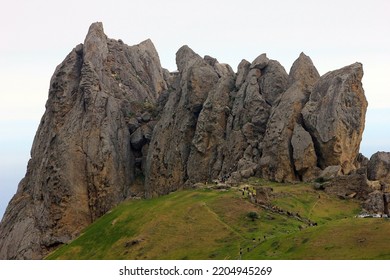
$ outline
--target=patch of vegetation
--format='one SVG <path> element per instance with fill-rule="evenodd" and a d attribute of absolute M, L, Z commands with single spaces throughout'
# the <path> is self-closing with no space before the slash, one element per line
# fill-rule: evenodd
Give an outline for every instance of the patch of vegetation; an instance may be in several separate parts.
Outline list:
<path fill-rule="evenodd" d="M 314 182 L 319 183 L 325 183 L 326 182 L 325 178 L 321 177 L 319 177 L 315 179 Z"/>
<path fill-rule="evenodd" d="M 259 213 L 255 212 L 252 211 L 248 213 L 247 216 L 249 218 L 253 221 L 254 221 L 259 218 L 258 214 Z"/>

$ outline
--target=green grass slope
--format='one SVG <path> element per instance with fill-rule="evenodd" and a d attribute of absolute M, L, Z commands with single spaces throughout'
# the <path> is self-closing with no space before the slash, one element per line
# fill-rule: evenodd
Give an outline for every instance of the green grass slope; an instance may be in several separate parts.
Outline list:
<path fill-rule="evenodd" d="M 292 185 L 271 183 L 256 178 L 239 187 L 271 186 L 274 190 L 271 204 L 279 209 L 298 214 L 303 220 L 252 204 L 246 196 L 238 189 L 224 191 L 205 189 L 177 191 L 168 195 L 148 200 L 136 200 L 124 202 L 91 225 L 75 241 L 61 247 L 48 256 L 47 259 L 390 259 L 390 221 L 386 219 L 359 219 L 354 217 L 360 210 L 359 205 L 356 201 L 339 199 L 317 191 L 307 184 Z M 307 219 L 317 222 L 317 226 L 308 226 Z M 248 214 L 252 212 L 258 213 L 254 217 Z"/>

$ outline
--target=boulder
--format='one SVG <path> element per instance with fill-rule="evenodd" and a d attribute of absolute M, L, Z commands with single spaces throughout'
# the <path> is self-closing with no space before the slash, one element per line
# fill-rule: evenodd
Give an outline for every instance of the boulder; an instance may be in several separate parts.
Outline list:
<path fill-rule="evenodd" d="M 236 88 L 240 88 L 245 81 L 246 78 L 249 72 L 249 71 L 251 64 L 251 63 L 244 59 L 243 59 L 238 66 L 236 82 L 235 83 Z"/>
<path fill-rule="evenodd" d="M 293 161 L 294 167 L 298 175 L 300 180 L 305 181 L 311 181 L 318 177 L 320 170 L 317 166 L 317 156 L 316 156 L 314 144 L 310 135 L 300 124 L 296 124 L 294 128 L 293 134 L 291 139 L 291 143 L 293 152 Z"/>
<path fill-rule="evenodd" d="M 267 65 L 268 67 L 269 60 L 266 55 L 267 54 L 262 54 L 256 58 L 252 63 L 250 67 L 250 69 L 256 69 L 263 70 Z"/>
<path fill-rule="evenodd" d="M 270 201 L 272 195 L 273 189 L 269 187 L 256 187 L 255 189 L 256 193 L 256 197 L 257 203 L 265 205 L 267 205 L 271 202 Z"/>
<path fill-rule="evenodd" d="M 148 112 L 144 112 L 141 116 L 142 121 L 144 122 L 148 122 L 150 121 L 152 117 L 150 113 Z"/>
<path fill-rule="evenodd" d="M 138 151 L 142 150 L 142 147 L 150 141 L 152 132 L 152 127 L 151 129 L 148 125 L 144 125 L 140 127 L 139 127 L 135 132 L 130 135 L 130 142 L 133 149 L 134 150 L 138 150 Z"/>
<path fill-rule="evenodd" d="M 390 152 L 378 152 L 374 154 L 373 154 L 370 159 L 367 166 L 367 175 L 369 180 L 379 180 L 385 183 L 390 184 Z"/>
<path fill-rule="evenodd" d="M 355 162 L 359 152 L 359 148 L 364 128 L 367 103 L 361 81 L 363 74 L 362 64 L 356 63 L 334 71 L 329 72 L 321 77 L 314 87 L 310 96 L 310 100 L 306 104 L 302 112 L 305 129 L 312 135 L 316 145 L 319 167 L 322 169 L 332 165 L 340 165 L 342 169 L 342 174 L 347 174 L 352 170 L 356 169 Z"/>
<path fill-rule="evenodd" d="M 342 198 L 348 198 L 352 193 L 356 199 L 365 201 L 368 197 L 368 194 L 373 192 L 368 183 L 367 176 L 364 174 L 352 174 L 350 175 L 344 175 L 333 178 L 328 182 L 322 184 L 322 188 L 328 193 L 331 194 L 336 195 Z"/>
<path fill-rule="evenodd" d="M 129 132 L 132 133 L 139 128 L 140 125 L 137 119 L 133 117 L 134 118 L 132 118 L 127 121 L 128 129 L 129 127 Z"/>
<path fill-rule="evenodd" d="M 325 181 L 327 181 L 337 177 L 342 176 L 342 170 L 341 166 L 337 165 L 335 166 L 329 166 L 325 168 L 325 169 L 320 172 L 319 177 L 320 178 Z"/>
<path fill-rule="evenodd" d="M 362 206 L 364 210 L 370 213 L 384 214 L 388 214 L 389 212 L 389 202 L 388 198 L 390 198 L 389 194 L 385 195 L 380 191 L 375 191 L 369 194 L 368 193 L 368 198 L 363 202 Z"/>

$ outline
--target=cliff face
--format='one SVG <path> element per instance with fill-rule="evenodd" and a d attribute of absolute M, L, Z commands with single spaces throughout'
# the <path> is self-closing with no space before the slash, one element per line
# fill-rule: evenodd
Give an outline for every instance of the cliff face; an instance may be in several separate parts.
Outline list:
<path fill-rule="evenodd" d="M 183 185 L 190 185 L 196 182 L 217 179 L 233 182 L 255 175 L 280 182 L 301 180 L 310 181 L 318 177 L 321 171 L 329 166 L 340 166 L 340 174 L 347 174 L 358 167 L 355 164 L 363 131 L 367 104 L 361 82 L 363 72 L 361 64 L 357 63 L 329 73 L 321 77 L 309 57 L 302 53 L 294 63 L 288 75 L 284 69 L 277 61 L 269 60 L 264 53 L 250 63 L 244 60 L 240 63 L 237 75 L 228 67 L 209 57 L 201 58 L 186 46 L 177 52 L 177 61 L 179 72 L 175 77 L 174 85 L 168 85 L 171 92 L 169 99 L 155 128 L 146 162 L 146 194 L 150 196 L 164 194 L 176 189 Z"/>
<path fill-rule="evenodd" d="M 16 194 L 11 201 L 0 225 L 0 259 L 39 259 L 58 246 L 76 237 L 83 228 L 128 197 L 161 195 L 195 183 L 217 179 L 233 183 L 254 175 L 277 181 L 313 180 L 328 166 L 340 166 L 340 172 L 345 175 L 356 169 L 359 147 L 363 131 L 367 104 L 361 82 L 363 72 L 361 64 L 356 63 L 320 77 L 310 58 L 302 53 L 288 74 L 280 63 L 262 54 L 251 63 L 245 60 L 241 61 L 236 74 L 230 67 L 209 56 L 202 58 L 187 46 L 181 47 L 176 56 L 178 72 L 170 73 L 161 67 L 157 53 L 150 39 L 130 48 L 122 42 L 107 38 L 100 23 L 93 23 L 90 28 L 84 43 L 77 46 L 57 68 L 51 80 L 46 110 L 35 137 L 25 178 L 20 183 Z"/>
<path fill-rule="evenodd" d="M 148 113 L 148 105 L 156 103 L 157 99 L 166 86 L 157 53 L 151 41 L 146 41 L 136 46 L 130 47 L 120 42 L 106 38 L 101 23 L 95 23 L 90 28 L 84 44 L 76 47 L 56 69 L 51 81 L 46 109 L 35 137 L 25 178 L 20 182 L 17 193 L 10 202 L 0 227 L 0 258 L 36 259 L 40 258 L 53 248 L 70 240 L 79 234 L 82 229 L 127 197 L 138 193 L 130 187 L 135 179 L 137 157 L 142 157 L 141 152 L 131 146 L 131 134 L 149 125 L 154 120 L 137 117 Z"/>

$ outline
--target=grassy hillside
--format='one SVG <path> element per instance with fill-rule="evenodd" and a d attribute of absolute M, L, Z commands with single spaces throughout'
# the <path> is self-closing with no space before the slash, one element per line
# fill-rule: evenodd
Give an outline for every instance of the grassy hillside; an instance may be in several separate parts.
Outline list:
<path fill-rule="evenodd" d="M 271 209 L 266 209 L 251 203 L 239 188 L 224 191 L 205 189 L 179 191 L 166 196 L 148 200 L 137 200 L 124 202 L 88 227 L 81 236 L 69 244 L 61 247 L 51 254 L 47 259 L 241 259 L 390 259 L 390 219 L 359 219 L 354 217 L 360 210 L 359 205 L 356 201 L 339 199 L 315 190 L 308 184 L 289 185 L 266 182 L 259 179 L 253 179 L 239 187 L 251 188 L 260 185 L 273 187 L 272 205 L 289 213 L 298 213 L 299 217 L 278 213 Z M 316 222 L 318 226 L 309 226 L 308 220 Z"/>

